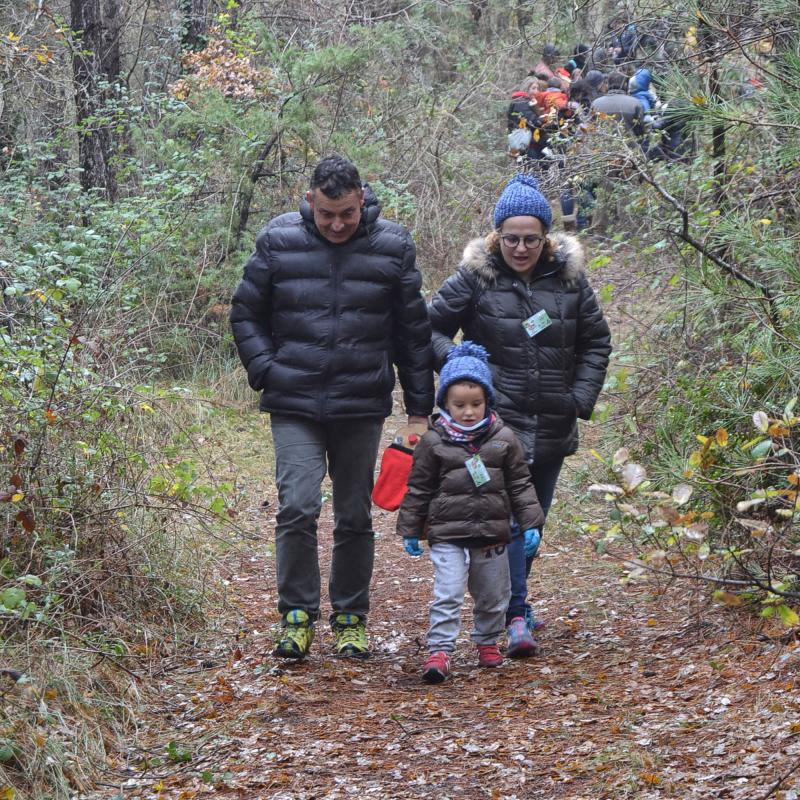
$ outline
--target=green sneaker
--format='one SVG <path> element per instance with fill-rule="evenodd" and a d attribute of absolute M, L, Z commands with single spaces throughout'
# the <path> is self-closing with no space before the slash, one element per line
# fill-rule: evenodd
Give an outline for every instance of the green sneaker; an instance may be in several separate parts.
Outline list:
<path fill-rule="evenodd" d="M 314 628 L 309 616 L 306 612 L 298 609 L 293 609 L 286 614 L 284 618 L 285 625 L 282 629 L 280 638 L 273 652 L 273 656 L 292 659 L 303 659 L 309 653 L 314 636 Z"/>
<path fill-rule="evenodd" d="M 332 625 L 336 641 L 335 648 L 338 655 L 344 657 L 369 658 L 370 653 L 365 630 L 365 622 L 357 614 L 341 613 L 334 617 Z"/>

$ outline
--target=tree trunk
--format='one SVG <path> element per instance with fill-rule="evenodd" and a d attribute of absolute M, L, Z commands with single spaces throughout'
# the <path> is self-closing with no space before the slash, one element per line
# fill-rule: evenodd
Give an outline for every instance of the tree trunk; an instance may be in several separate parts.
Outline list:
<path fill-rule="evenodd" d="M 183 16 L 183 24 L 181 46 L 182 51 L 202 51 L 208 43 L 208 0 L 181 0 L 181 8 Z"/>
<path fill-rule="evenodd" d="M 720 81 L 719 64 L 721 56 L 717 35 L 703 13 L 703 5 L 698 8 L 698 17 L 697 36 L 701 51 L 703 68 L 707 70 L 707 80 L 710 101 L 716 104 L 723 103 Z M 715 201 L 718 207 L 722 207 L 726 200 L 726 184 L 727 180 L 726 161 L 726 129 L 723 121 L 715 121 L 712 126 L 712 156 L 714 163 L 715 191 Z"/>
<path fill-rule="evenodd" d="M 108 116 L 107 103 L 117 96 L 120 76 L 120 24 L 117 0 L 71 0 L 71 24 L 76 37 L 72 58 L 79 139 L 79 160 L 82 171 L 81 180 L 84 189 L 101 189 L 109 200 L 114 200 L 118 194 L 113 158 L 118 146 L 114 137 L 114 121 Z"/>

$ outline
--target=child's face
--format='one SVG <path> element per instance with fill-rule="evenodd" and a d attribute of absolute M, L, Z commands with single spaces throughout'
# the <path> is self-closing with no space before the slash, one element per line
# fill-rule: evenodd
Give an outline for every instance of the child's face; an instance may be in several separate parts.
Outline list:
<path fill-rule="evenodd" d="M 457 424 L 469 427 L 483 419 L 486 414 L 486 401 L 484 389 L 478 384 L 463 382 L 453 383 L 448 389 L 445 398 L 447 412 Z"/>

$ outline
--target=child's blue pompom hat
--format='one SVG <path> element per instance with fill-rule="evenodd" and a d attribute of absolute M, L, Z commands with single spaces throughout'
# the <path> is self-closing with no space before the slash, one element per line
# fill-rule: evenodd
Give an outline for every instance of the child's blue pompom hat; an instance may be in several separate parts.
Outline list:
<path fill-rule="evenodd" d="M 443 409 L 447 391 L 450 385 L 459 381 L 470 381 L 480 385 L 485 389 L 488 408 L 494 407 L 495 398 L 491 373 L 488 363 L 488 353 L 485 348 L 471 341 L 465 341 L 450 350 L 446 362 L 441 371 L 437 399 L 437 405 Z"/>
<path fill-rule="evenodd" d="M 538 182 L 533 176 L 520 173 L 509 181 L 500 196 L 494 210 L 494 225 L 497 230 L 507 218 L 518 216 L 532 216 L 538 218 L 543 224 L 545 231 L 549 231 L 552 223 L 552 211 L 549 203 L 540 190 Z"/>

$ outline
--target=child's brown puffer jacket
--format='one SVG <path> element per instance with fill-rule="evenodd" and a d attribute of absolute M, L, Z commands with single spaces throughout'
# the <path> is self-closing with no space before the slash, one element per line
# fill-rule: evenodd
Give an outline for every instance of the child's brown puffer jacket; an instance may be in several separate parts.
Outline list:
<path fill-rule="evenodd" d="M 522 452 L 522 448 L 514 433 L 497 417 L 484 435 L 470 444 L 456 442 L 450 439 L 441 428 L 431 426 L 416 448 L 407 491 L 400 508 L 397 524 L 397 533 L 406 537 L 428 538 L 430 544 L 445 542 L 468 547 L 479 547 L 510 542 L 510 519 L 512 514 L 523 530 L 541 527 L 545 520 Z M 477 487 L 466 468 L 466 461 L 478 453 L 491 480 Z"/>

